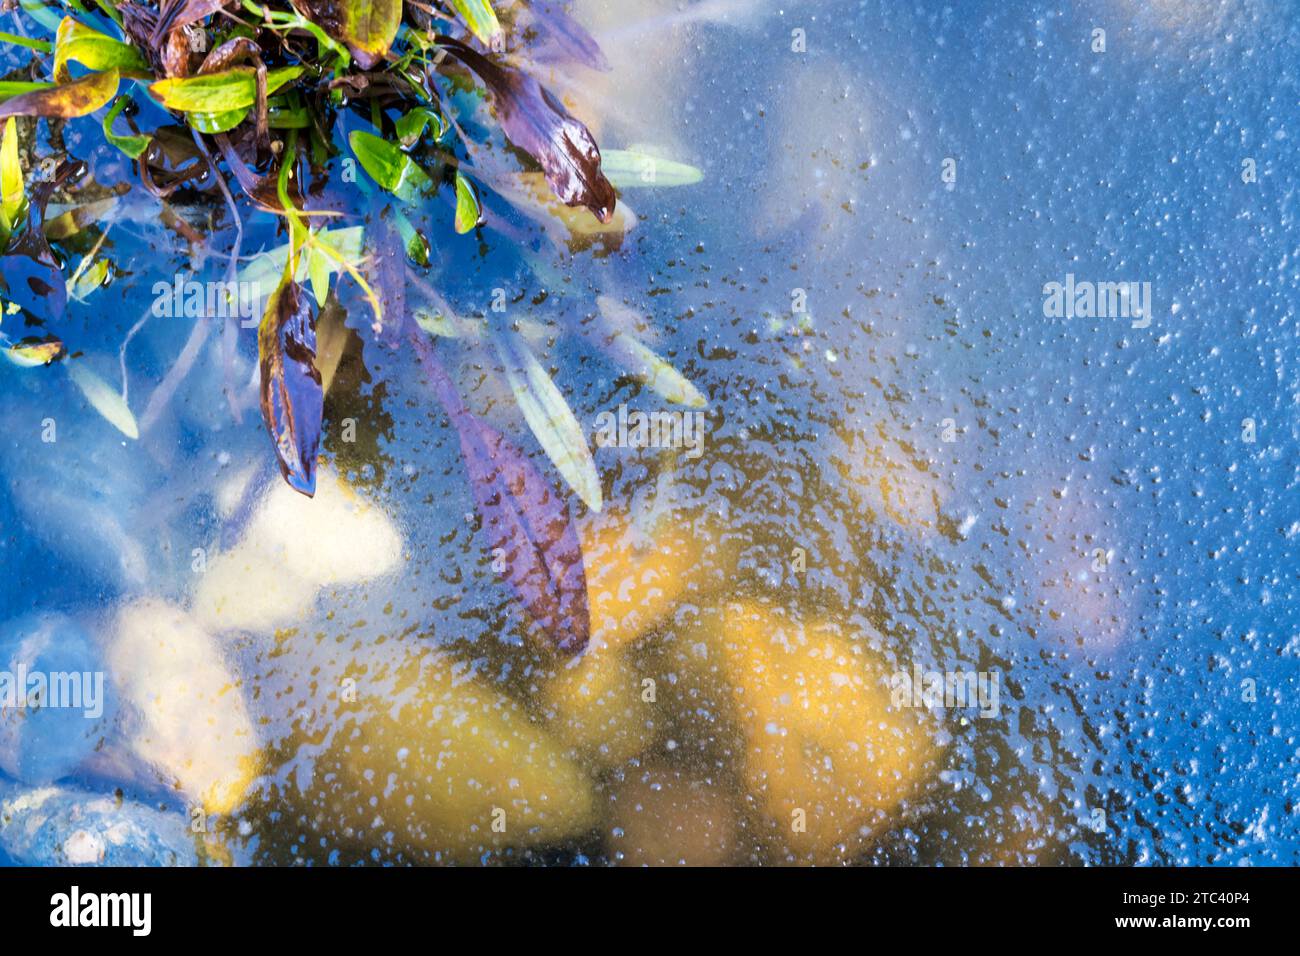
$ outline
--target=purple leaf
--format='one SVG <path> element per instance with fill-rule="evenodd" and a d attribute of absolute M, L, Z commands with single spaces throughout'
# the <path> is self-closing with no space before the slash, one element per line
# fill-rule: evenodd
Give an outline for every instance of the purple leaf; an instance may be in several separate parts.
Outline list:
<path fill-rule="evenodd" d="M 563 4 L 549 0 L 533 0 L 528 7 L 531 17 L 531 25 L 543 40 L 553 47 L 554 54 L 537 58 L 552 61 L 565 59 L 581 63 L 601 72 L 610 70 L 610 65 L 599 45 L 591 35 L 567 10 Z"/>
<path fill-rule="evenodd" d="M 589 130 L 566 110 L 562 103 L 530 76 L 512 68 L 500 66 L 461 42 L 447 36 L 438 36 L 437 43 L 461 61 L 483 81 L 493 95 L 502 129 L 509 141 L 535 158 L 542 167 L 548 182 L 557 197 L 569 206 L 585 205 L 604 224 L 612 219 L 616 203 L 615 190 L 601 170 L 600 152 Z"/>
<path fill-rule="evenodd" d="M 308 298 L 302 295 L 300 286 L 287 275 L 270 297 L 258 334 L 261 379 L 260 398 L 264 421 L 274 443 L 282 474 L 291 487 L 309 497 L 314 496 L 316 463 L 323 413 L 323 390 L 320 375 L 314 364 L 316 343 L 315 320 Z"/>
<path fill-rule="evenodd" d="M 417 330 L 409 336 L 438 396 L 458 432 L 471 488 L 494 554 L 505 564 L 505 577 L 530 614 L 560 650 L 575 654 L 585 648 L 591 631 L 585 571 L 580 542 L 566 502 L 527 459 L 499 433 L 467 410 L 425 335 Z"/>
<path fill-rule="evenodd" d="M 365 238 L 370 251 L 367 261 L 366 271 L 381 305 L 384 330 L 382 334 L 385 344 L 395 347 L 401 341 L 400 336 L 407 315 L 406 300 L 406 255 L 400 234 L 393 223 L 389 209 L 373 208 Z"/>

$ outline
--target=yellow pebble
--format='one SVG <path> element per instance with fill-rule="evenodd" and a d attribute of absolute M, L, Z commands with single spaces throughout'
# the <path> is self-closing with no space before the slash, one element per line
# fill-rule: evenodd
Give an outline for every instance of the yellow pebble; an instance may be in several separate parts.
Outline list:
<path fill-rule="evenodd" d="M 780 610 L 754 604 L 732 605 L 725 610 L 719 668 L 730 687 L 729 710 L 744 737 L 740 776 L 766 822 L 774 849 L 797 862 L 829 863 L 844 860 L 880 831 L 899 807 L 933 773 L 936 751 L 912 712 L 893 707 L 889 688 L 864 654 L 832 621 L 802 622 Z"/>
<path fill-rule="evenodd" d="M 671 611 L 700 569 L 702 550 L 699 540 L 679 531 L 665 528 L 653 537 L 642 533 L 624 517 L 607 511 L 586 524 L 580 531 L 588 589 L 593 646 L 604 644 L 617 647 L 644 633 Z"/>
<path fill-rule="evenodd" d="M 560 669 L 556 675 L 544 684 L 540 698 L 543 712 L 555 734 L 593 763 L 605 768 L 621 765 L 653 745 L 656 738 L 658 698 L 657 682 L 647 685 L 643 681 L 655 679 L 649 674 L 643 674 L 631 664 L 625 647 L 592 646 L 583 657 Z"/>
<path fill-rule="evenodd" d="M 555 843 L 581 835 L 595 825 L 594 800 L 588 780 L 560 743 L 529 719 L 520 704 L 474 678 L 454 675 L 451 659 L 439 652 L 428 652 L 405 661 L 394 686 L 368 697 L 361 681 L 355 719 L 343 721 L 332 746 L 314 767 L 317 780 L 331 781 L 325 815 L 367 847 L 379 846 L 400 850 L 416 861 L 475 860 L 488 850 Z"/>

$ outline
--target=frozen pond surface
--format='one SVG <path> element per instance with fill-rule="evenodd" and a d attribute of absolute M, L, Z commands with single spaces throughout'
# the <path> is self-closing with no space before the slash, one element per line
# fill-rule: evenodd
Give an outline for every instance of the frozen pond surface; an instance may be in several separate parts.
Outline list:
<path fill-rule="evenodd" d="M 73 771 L 20 759 L 34 732 L 66 745 L 66 723 L 0 730 L 0 852 L 25 863 L 99 851 L 23 829 L 43 805 L 74 830 L 120 791 L 123 843 L 149 862 L 183 862 L 196 852 L 174 829 L 197 812 L 208 822 L 198 854 L 239 863 L 467 862 L 1294 863 L 1300 861 L 1297 698 L 1300 694 L 1300 231 L 1296 224 L 1300 94 L 1300 12 L 1286 0 L 910 3 L 577 2 L 573 10 L 602 44 L 612 70 L 543 73 L 608 149 L 645 145 L 704 171 L 701 184 L 623 191 L 638 224 L 624 239 L 552 244 L 541 226 L 487 195 L 510 229 L 455 237 L 444 207 L 427 213 L 434 265 L 422 275 L 462 315 L 522 325 L 592 441 L 606 508 L 596 516 L 570 493 L 586 556 L 596 641 L 575 664 L 535 641 L 478 528 L 458 440 L 407 349 L 375 340 L 353 291 L 342 360 L 329 395 L 320 493 L 299 498 L 272 471 L 256 405 L 254 331 L 212 328 L 172 398 L 150 402 L 194 334 L 193 319 L 151 317 L 119 352 L 162 280 L 220 278 L 232 232 L 216 199 L 201 208 L 223 227 L 208 257 L 195 256 L 138 190 L 125 199 L 105 241 L 116 277 L 64 317 L 57 333 L 115 388 L 126 368 L 129 406 L 148 427 L 132 442 L 92 411 L 62 369 L 1 369 L 0 653 L 19 660 L 35 614 L 59 615 L 62 653 L 101 658 L 109 676 L 104 732 Z M 592 344 L 601 296 L 649 318 L 640 332 L 708 398 L 698 449 L 595 447 L 601 413 L 668 408 Z M 556 477 L 516 407 L 493 354 L 462 338 L 438 343 L 468 403 Z M 917 706 L 898 678 L 969 677 L 986 706 Z M 66 139 L 103 185 L 134 180 L 92 122 Z M 245 221 L 245 254 L 285 242 L 265 215 Z M 379 201 L 354 189 L 358 224 L 375 222 Z M 1085 284 L 1124 283 L 1087 311 Z M 1070 290 L 1069 313 L 1054 310 L 1049 283 Z"/>

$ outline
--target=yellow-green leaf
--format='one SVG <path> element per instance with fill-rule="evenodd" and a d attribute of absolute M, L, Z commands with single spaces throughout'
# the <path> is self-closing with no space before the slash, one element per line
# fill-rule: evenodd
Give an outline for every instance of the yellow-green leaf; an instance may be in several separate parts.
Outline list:
<path fill-rule="evenodd" d="M 51 335 L 43 338 L 29 337 L 11 345 L 5 351 L 5 356 L 14 364 L 20 367 L 32 367 L 48 365 L 67 354 L 63 342 L 56 337 Z"/>
<path fill-rule="evenodd" d="M 190 77 L 159 80 L 150 85 L 149 90 L 165 107 L 188 113 L 224 113 L 252 106 L 256 101 L 256 71 L 251 67 L 235 67 L 228 70 Z M 298 65 L 271 69 L 267 76 L 267 94 L 271 94 L 298 77 L 304 69 Z"/>
<path fill-rule="evenodd" d="M 501 27 L 489 0 L 450 0 L 458 15 L 479 41 L 490 47 L 501 33 Z"/>
<path fill-rule="evenodd" d="M 54 84 L 49 82 L 31 81 L 0 81 L 0 102 L 21 94 L 34 91 L 53 88 Z"/>
<path fill-rule="evenodd" d="M 0 141 L 0 246 L 5 242 L 22 218 L 26 203 L 24 185 L 18 151 L 18 139 L 15 119 L 11 117 L 5 123 L 3 137 Z"/>
<path fill-rule="evenodd" d="M 455 228 L 458 233 L 464 234 L 470 232 L 478 226 L 481 218 L 481 210 L 476 191 L 472 183 L 458 171 L 455 178 L 456 197 Z"/>
<path fill-rule="evenodd" d="M 708 403 L 698 389 L 669 362 L 641 342 L 626 326 L 631 324 L 631 319 L 640 318 L 612 297 L 597 296 L 597 306 L 613 330 L 607 338 L 602 337 L 602 344 L 607 352 L 624 366 L 630 375 L 669 401 L 692 408 L 703 408 Z"/>
<path fill-rule="evenodd" d="M 286 244 L 259 255 L 238 272 L 238 281 L 250 284 L 256 289 L 270 289 L 277 285 L 286 268 L 290 246 Z M 326 245 L 351 265 L 359 267 L 364 257 L 362 249 L 364 226 L 356 226 L 338 229 L 317 231 L 314 236 L 315 241 Z M 308 256 L 299 256 L 294 281 L 302 282 L 309 278 Z M 329 272 L 334 273 L 339 267 L 334 260 L 324 256 Z"/>
<path fill-rule="evenodd" d="M 67 280 L 66 286 L 69 297 L 78 302 L 84 301 L 89 294 L 102 286 L 108 277 L 110 265 L 109 260 L 100 258 L 83 268 L 79 268 L 75 274 Z"/>
<path fill-rule="evenodd" d="M 73 118 L 87 115 L 104 106 L 116 93 L 119 83 L 119 71 L 115 68 L 99 73 L 93 73 L 83 78 L 72 82 L 35 90 L 14 96 L 0 104 L 0 117 L 17 116 L 33 116 Z"/>
<path fill-rule="evenodd" d="M 493 339 L 502 361 L 507 380 L 521 411 L 539 443 L 566 482 L 582 499 L 592 511 L 599 512 L 603 505 L 601 486 L 592 456 L 581 428 L 563 395 L 528 347 L 505 333 L 496 333 Z"/>
<path fill-rule="evenodd" d="M 327 298 L 329 289 L 331 272 L 334 264 L 326 254 L 316 250 L 310 250 L 309 255 L 308 267 L 313 294 L 318 304 L 323 306 Z"/>
<path fill-rule="evenodd" d="M 99 32 L 69 17 L 64 17 L 56 33 L 53 72 L 55 82 L 65 83 L 71 78 L 67 67 L 68 61 L 75 61 L 96 72 L 116 67 L 122 75 L 144 78 L 150 75 L 148 65 L 134 47 Z"/>
<path fill-rule="evenodd" d="M 241 107 L 231 110 L 217 113 L 189 112 L 186 117 L 188 124 L 200 133 L 211 134 L 226 132 L 238 126 L 249 115 L 250 107 Z"/>
<path fill-rule="evenodd" d="M 310 19 L 321 26 L 332 36 L 346 43 L 357 63 L 364 70 L 372 69 L 383 61 L 400 27 L 403 5 L 402 0 L 301 0 L 301 5 L 310 15 Z"/>

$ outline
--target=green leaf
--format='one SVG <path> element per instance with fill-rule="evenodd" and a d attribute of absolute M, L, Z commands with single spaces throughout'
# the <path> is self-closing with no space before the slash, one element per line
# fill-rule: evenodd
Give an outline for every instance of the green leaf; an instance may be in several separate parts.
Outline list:
<path fill-rule="evenodd" d="M 114 68 L 100 73 L 93 73 L 83 78 L 72 82 L 21 93 L 8 99 L 0 105 L 0 117 L 20 115 L 67 118 L 85 116 L 104 106 L 116 93 L 119 83 L 119 72 Z"/>
<path fill-rule="evenodd" d="M 6 244 L 13 230 L 22 220 L 26 204 L 25 192 L 18 150 L 18 138 L 15 119 L 11 117 L 6 121 L 0 145 L 0 253 Z"/>
<path fill-rule="evenodd" d="M 55 85 L 48 82 L 18 81 L 0 81 L 0 102 L 4 101 L 21 94 L 39 90 L 51 89 Z"/>
<path fill-rule="evenodd" d="M 105 117 L 103 123 L 103 130 L 106 140 L 117 148 L 131 159 L 139 159 L 149 147 L 153 137 L 146 135 L 123 135 L 115 134 L 112 130 L 113 123 L 117 117 L 130 102 L 130 97 L 122 96 L 117 99 Z"/>
<path fill-rule="evenodd" d="M 159 80 L 150 85 L 149 90 L 165 107 L 188 113 L 220 114 L 252 106 L 256 101 L 256 71 L 251 67 L 235 67 L 228 70 L 197 76 Z M 304 72 L 302 66 L 288 66 L 269 70 L 267 77 L 267 94 L 272 94 Z"/>
<path fill-rule="evenodd" d="M 456 197 L 455 228 L 458 233 L 463 234 L 470 232 L 478 226 L 481 220 L 481 209 L 475 188 L 471 182 L 458 171 L 455 178 Z"/>
<path fill-rule="evenodd" d="M 214 113 L 196 112 L 187 113 L 186 120 L 191 127 L 201 133 L 212 134 L 226 132 L 238 126 L 249 115 L 250 107 L 240 107 L 232 110 Z"/>
<path fill-rule="evenodd" d="M 323 306 L 327 298 L 330 284 L 331 268 L 334 264 L 328 256 L 318 251 L 312 250 L 309 254 L 308 267 L 313 294 L 319 306 Z"/>
<path fill-rule="evenodd" d="M 122 75 L 144 78 L 150 75 L 148 65 L 134 47 L 99 32 L 69 17 L 63 17 L 56 34 L 53 70 L 53 76 L 56 82 L 66 82 L 71 78 L 67 67 L 68 61 L 75 61 L 96 72 L 116 67 Z"/>
<path fill-rule="evenodd" d="M 592 511 L 599 512 L 603 504 L 599 478 L 583 432 L 567 402 L 546 371 L 527 347 L 498 333 L 493 339 L 503 362 L 506 376 L 517 403 L 528 424 L 544 450 L 564 479 Z"/>
<path fill-rule="evenodd" d="M 445 134 L 447 127 L 439 112 L 426 107 L 416 107 L 396 120 L 395 127 L 400 142 L 403 148 L 410 148 L 418 142 L 429 124 L 433 123 L 435 128 L 434 141 L 438 140 Z"/>
<path fill-rule="evenodd" d="M 370 177 L 383 188 L 406 202 L 417 203 L 435 191 L 436 187 L 425 171 L 401 151 L 398 146 L 376 135 L 358 130 L 349 134 L 349 144 L 360 163 Z"/>
<path fill-rule="evenodd" d="M 26 37 L 0 31 L 0 42 L 20 46 L 47 54 L 53 52 L 53 46 L 50 42 Z"/>
<path fill-rule="evenodd" d="M 275 288 L 286 268 L 289 252 L 289 243 L 257 256 L 238 273 L 238 281 L 251 284 L 256 288 Z M 359 267 L 364 257 L 362 249 L 364 227 L 357 226 L 331 230 L 319 230 L 314 237 L 315 241 L 327 245 L 353 266 Z M 310 268 L 306 256 L 300 256 L 294 281 L 301 282 L 308 280 Z M 327 257 L 320 257 L 325 259 L 331 274 L 338 270 L 337 264 Z"/>
<path fill-rule="evenodd" d="M 501 27 L 489 0 L 449 0 L 452 6 L 465 24 L 479 41 L 491 48 L 495 39 L 501 34 Z"/>
<path fill-rule="evenodd" d="M 394 205 L 393 210 L 396 226 L 402 239 L 407 256 L 413 262 L 426 268 L 429 264 L 430 247 L 426 238 L 418 230 L 401 208 Z"/>
<path fill-rule="evenodd" d="M 93 408 L 111 424 L 129 438 L 138 439 L 139 435 L 138 426 L 135 418 L 122 395 L 112 389 L 104 380 L 84 365 L 82 361 L 69 361 L 66 366 L 69 376 Z"/>
<path fill-rule="evenodd" d="M 273 129 L 304 129 L 310 127 L 310 118 L 306 109 L 300 106 L 292 106 L 282 102 L 277 103 L 268 103 L 268 126 Z"/>
<path fill-rule="evenodd" d="M 609 180 L 619 189 L 642 187 L 650 188 L 692 185 L 703 180 L 703 172 L 696 167 L 633 150 L 612 150 L 601 150 L 601 169 Z"/>

